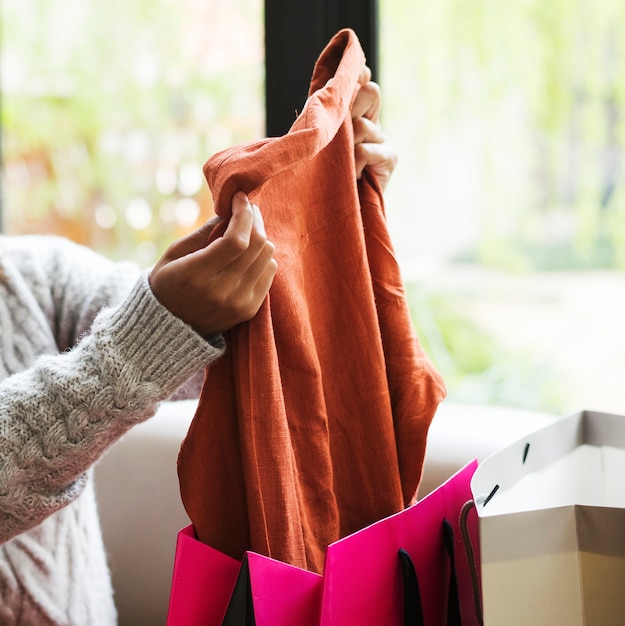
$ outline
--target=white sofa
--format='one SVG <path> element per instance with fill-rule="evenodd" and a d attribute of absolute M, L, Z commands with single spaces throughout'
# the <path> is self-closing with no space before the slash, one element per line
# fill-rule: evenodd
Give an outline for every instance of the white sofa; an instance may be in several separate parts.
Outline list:
<path fill-rule="evenodd" d="M 196 401 L 165 402 L 155 417 L 134 429 L 107 454 L 96 468 L 96 485 L 105 543 L 108 553 L 119 614 L 119 626 L 164 626 L 166 617 L 177 531 L 190 523 L 180 500 L 176 465 L 178 451 L 195 411 Z M 446 401 L 441 404 L 430 430 L 423 477 L 419 495 L 424 496 L 474 457 L 481 460 L 494 451 L 555 419 L 553 415 L 498 407 L 460 406 Z"/>

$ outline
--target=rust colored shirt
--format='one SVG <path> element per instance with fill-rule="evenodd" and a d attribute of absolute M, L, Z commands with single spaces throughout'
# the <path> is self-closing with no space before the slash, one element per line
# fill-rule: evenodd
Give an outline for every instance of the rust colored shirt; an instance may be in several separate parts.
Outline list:
<path fill-rule="evenodd" d="M 268 297 L 256 317 L 227 333 L 227 354 L 208 369 L 198 409 L 181 449 L 178 466 L 182 499 L 200 540 L 237 558 L 249 549 L 312 571 L 322 572 L 326 545 L 403 508 L 413 500 L 421 475 L 429 424 L 446 388 L 422 349 L 413 331 L 402 282 L 386 226 L 381 190 L 371 174 L 356 180 L 350 107 L 358 89 L 358 74 L 366 60 L 354 32 L 344 29 L 333 38 L 316 63 L 306 106 L 285 136 L 233 147 L 212 157 L 204 167 L 218 215 L 228 218 L 232 194 L 243 189 L 262 210 L 269 239 L 275 243 L 278 271 Z"/>

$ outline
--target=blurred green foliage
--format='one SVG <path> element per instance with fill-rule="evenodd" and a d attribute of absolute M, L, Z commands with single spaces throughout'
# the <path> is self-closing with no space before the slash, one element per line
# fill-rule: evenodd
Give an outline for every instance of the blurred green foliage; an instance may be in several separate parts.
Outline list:
<path fill-rule="evenodd" d="M 485 290 L 469 294 L 445 278 L 456 270 L 471 268 L 471 273 L 496 271 L 504 278 L 603 270 L 625 270 L 625 3 L 620 0 L 508 0 L 381 0 L 381 81 L 383 89 L 383 126 L 399 153 L 399 165 L 387 194 L 389 224 L 396 223 L 395 242 L 408 282 L 411 308 L 419 336 L 446 380 L 451 400 L 508 405 L 558 412 L 581 396 L 601 400 L 608 387 L 597 349 L 591 358 L 581 353 L 572 368 L 565 362 L 570 338 L 550 338 L 539 320 L 545 303 L 513 297 L 506 306 Z M 585 345 L 602 345 L 608 362 L 619 362 L 622 349 L 618 327 L 596 328 L 600 316 L 589 314 L 575 332 Z M 538 327 L 524 327 L 524 336 L 547 337 L 549 349 L 536 340 L 519 349 L 514 322 L 488 325 L 503 314 L 519 321 L 514 307 L 532 309 L 531 321 Z M 564 320 L 568 318 L 566 297 L 556 304 Z M 613 398 L 622 397 L 618 384 L 612 386 Z"/>
<path fill-rule="evenodd" d="M 424 289 L 422 284 L 412 283 L 407 285 L 407 295 L 414 325 L 422 345 L 445 380 L 450 401 L 460 403 L 515 407 L 558 414 L 567 408 L 564 384 L 551 364 L 529 351 L 514 350 L 504 345 L 482 327 L 467 313 L 470 297 Z"/>
<path fill-rule="evenodd" d="M 421 200 L 420 212 L 436 211 L 450 234 L 466 225 L 469 213 L 476 233 L 455 251 L 456 258 L 517 271 L 577 268 L 625 268 L 625 15 L 625 3 L 620 0 L 579 1 L 575 0 L 512 0 L 504 3 L 493 0 L 382 0 L 382 79 L 385 93 L 402 95 L 384 100 L 385 128 L 397 145 L 406 176 L 394 197 Z"/>
<path fill-rule="evenodd" d="M 263 128 L 263 69 L 261 0 L 240 0 L 226 5 L 215 0 L 7 0 L 2 7 L 3 30 L 2 123 L 4 182 L 4 230 L 8 232 L 45 232 L 62 234 L 117 258 L 132 258 L 144 264 L 153 262 L 168 243 L 212 215 L 212 202 L 201 172 L 204 161 L 217 151 L 244 139 L 259 138 Z"/>

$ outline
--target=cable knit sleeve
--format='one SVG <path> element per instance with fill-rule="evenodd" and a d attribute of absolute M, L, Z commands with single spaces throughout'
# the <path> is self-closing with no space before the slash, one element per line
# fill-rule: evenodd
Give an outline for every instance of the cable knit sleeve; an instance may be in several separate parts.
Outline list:
<path fill-rule="evenodd" d="M 41 298 L 42 303 L 47 302 L 46 311 L 60 351 L 71 348 L 82 334 L 88 331 L 96 315 L 103 307 L 118 304 L 128 294 L 141 272 L 136 264 L 128 262 L 114 262 L 86 247 L 56 237 L 42 236 L 23 237 L 21 248 L 27 245 L 30 250 L 37 249 L 39 254 L 30 257 L 30 265 L 22 268 L 30 271 L 32 290 L 38 286 L 49 295 L 49 301 Z M 21 261 L 22 267 L 28 262 L 29 256 L 24 255 Z"/>
<path fill-rule="evenodd" d="M 189 378 L 222 354 L 224 348 L 221 336 L 208 343 L 182 321 L 167 311 L 154 297 L 144 272 L 126 297 L 116 305 L 102 309 L 95 317 L 90 329 L 74 347 L 61 353 L 40 356 L 25 370 L 7 377 L 0 384 L 0 542 L 37 525 L 48 516 L 77 497 L 85 484 L 87 471 L 106 449 L 134 425 L 153 415 L 159 402 L 167 398 Z M 97 298 L 75 300 L 79 314 L 73 316 L 71 327 L 80 334 L 91 315 L 92 304 Z M 42 309 L 52 316 L 49 321 L 59 328 L 67 326 L 67 318 L 58 315 L 59 309 L 48 308 L 42 293 L 43 279 L 33 278 L 33 292 L 43 302 Z M 110 301 L 117 299 L 111 291 Z"/>

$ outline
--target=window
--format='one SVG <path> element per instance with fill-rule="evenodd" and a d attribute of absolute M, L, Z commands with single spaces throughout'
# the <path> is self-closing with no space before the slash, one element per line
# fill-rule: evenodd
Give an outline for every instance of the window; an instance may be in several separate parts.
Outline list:
<path fill-rule="evenodd" d="M 472 1 L 380 0 L 380 76 L 384 97 L 384 127 L 400 154 L 400 164 L 388 191 L 389 222 L 409 287 L 417 326 L 448 383 L 451 400 L 513 405 L 565 413 L 587 408 L 625 412 L 625 334 L 622 329 L 625 306 L 625 4 L 612 2 Z"/>
<path fill-rule="evenodd" d="M 239 141 L 258 138 L 264 135 L 262 0 L 239 0 L 232 2 L 185 0 L 9 0 L 2 5 L 5 28 L 2 57 L 4 192 L 4 230 L 10 233 L 45 232 L 62 234 L 117 258 L 132 258 L 144 265 L 153 262 L 168 243 L 212 215 L 211 199 L 202 174 L 202 165 L 208 155 Z"/>
<path fill-rule="evenodd" d="M 265 135 L 264 94 L 268 103 L 267 134 L 285 133 L 305 97 L 314 60 L 335 31 L 351 25 L 359 35 L 383 90 L 383 128 L 397 149 L 401 160 L 387 193 L 388 218 L 420 337 L 447 381 L 451 401 L 510 405 L 562 413 L 591 408 L 625 413 L 625 334 L 621 329 L 625 303 L 625 3 L 606 0 L 580 2 L 424 0 L 233 0 L 7 0 L 2 7 L 5 27 L 2 56 L 4 191 L 4 229 L 9 232 L 59 232 L 118 258 L 133 258 L 145 265 L 155 260 L 166 244 L 208 217 L 213 207 L 200 168 L 206 157 L 231 144 Z"/>

